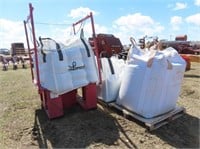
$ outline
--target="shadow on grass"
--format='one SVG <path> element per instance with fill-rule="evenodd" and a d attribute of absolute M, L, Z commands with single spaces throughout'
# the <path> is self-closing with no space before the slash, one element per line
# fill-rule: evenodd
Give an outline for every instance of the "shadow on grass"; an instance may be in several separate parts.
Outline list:
<path fill-rule="evenodd" d="M 199 118 L 192 116 L 186 113 L 183 116 L 173 121 L 172 121 L 166 125 L 161 127 L 158 129 L 151 132 L 153 134 L 157 136 L 164 141 L 176 148 L 199 148 L 200 146 L 200 133 Z"/>
<path fill-rule="evenodd" d="M 40 148 L 48 148 L 49 146 L 48 141 L 53 148 L 85 148 L 89 146 L 96 147 L 106 145 L 110 146 L 111 145 L 115 145 L 118 139 L 122 141 L 126 147 L 131 148 L 137 148 L 133 142 L 125 135 L 126 139 L 129 139 L 130 144 L 126 143 L 119 135 L 119 131 L 124 134 L 123 128 L 119 125 L 115 118 L 110 115 L 99 108 L 95 110 L 87 111 L 82 110 L 78 105 L 72 109 L 67 111 L 63 117 L 57 119 L 51 120 L 48 119 L 45 112 L 43 110 L 39 109 L 35 111 L 35 122 L 34 127 L 32 133 L 32 137 L 37 141 Z"/>

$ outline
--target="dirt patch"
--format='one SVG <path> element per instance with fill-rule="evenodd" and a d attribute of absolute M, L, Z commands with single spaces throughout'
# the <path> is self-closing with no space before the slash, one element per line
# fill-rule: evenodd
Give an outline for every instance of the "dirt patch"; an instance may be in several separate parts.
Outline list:
<path fill-rule="evenodd" d="M 200 86 L 200 65 L 197 63 L 192 63 L 192 70 L 185 72 L 185 76 L 183 82 L 178 104 L 186 108 L 186 113 L 181 117 L 158 129 L 151 132 L 147 131 L 143 124 L 140 122 L 131 118 L 125 118 L 118 112 L 112 109 L 109 109 L 99 105 L 97 110 L 85 111 L 78 106 L 78 105 L 69 110 L 65 111 L 65 115 L 63 117 L 56 119 L 50 121 L 47 117 L 45 112 L 40 107 L 40 102 L 36 92 L 28 96 L 29 101 L 36 100 L 34 108 L 33 106 L 32 108 L 33 102 L 27 103 L 25 109 L 23 104 L 19 104 L 13 103 L 12 106 L 21 105 L 22 108 L 13 108 L 17 110 L 11 110 L 9 115 L 10 119 L 7 121 L 9 130 L 5 135 L 0 141 L 3 146 L 5 148 L 83 148 L 159 148 L 199 148 L 199 137 L 200 133 L 199 129 L 200 105 L 200 94 L 199 90 Z M 13 119 L 17 117 L 11 116 L 16 112 L 24 112 L 25 115 L 29 115 L 29 118 L 25 117 L 19 121 Z M 0 128 L 6 130 L 6 123 Z M 15 125 L 9 123 L 12 123 L 16 121 Z M 8 139 L 9 143 L 2 143 L 7 141 Z M 25 123 L 29 120 L 29 123 Z M 17 130 L 12 130 L 14 128 Z"/>

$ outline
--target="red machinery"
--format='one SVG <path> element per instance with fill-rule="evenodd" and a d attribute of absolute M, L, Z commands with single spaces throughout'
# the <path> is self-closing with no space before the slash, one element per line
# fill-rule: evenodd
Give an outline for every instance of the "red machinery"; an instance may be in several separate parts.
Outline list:
<path fill-rule="evenodd" d="M 178 51 L 178 52 L 186 62 L 187 66 L 186 64 L 186 70 L 190 70 L 191 66 L 191 62 L 193 62 L 194 58 L 198 60 L 195 60 L 198 62 L 199 61 L 200 49 L 199 43 L 196 43 L 191 41 L 187 41 L 187 35 L 182 35 L 184 36 L 177 36 L 175 37 L 175 41 L 162 41 L 163 45 L 166 47 L 172 47 Z"/>
<path fill-rule="evenodd" d="M 185 36 L 176 36 L 174 41 L 162 41 L 163 45 L 167 47 L 172 47 L 177 50 L 179 54 L 188 54 L 199 55 L 200 53 L 200 46 L 198 42 L 198 44 L 194 42 L 190 41 L 187 41 L 187 35 L 183 35 Z"/>
<path fill-rule="evenodd" d="M 55 118 L 62 116 L 63 116 L 64 112 L 65 109 L 71 107 L 77 103 L 79 103 L 83 109 L 87 110 L 91 109 L 95 109 L 97 106 L 97 101 L 96 96 L 97 98 L 96 88 L 96 84 L 90 84 L 86 86 L 82 87 L 82 97 L 77 95 L 77 89 L 74 90 L 67 93 L 65 93 L 54 98 L 51 97 L 50 91 L 42 87 L 40 83 L 40 79 L 38 61 L 37 47 L 36 42 L 37 44 L 35 33 L 34 23 L 33 14 L 33 9 L 32 4 L 29 4 L 29 15 L 25 21 L 24 20 L 24 25 L 27 43 L 28 48 L 28 52 L 30 60 L 32 79 L 33 80 L 34 80 L 33 69 L 33 61 L 31 57 L 31 53 L 32 49 L 35 55 L 35 60 L 36 66 L 34 66 L 36 70 L 37 81 L 38 93 L 39 93 L 42 105 L 47 114 L 50 119 Z M 94 43 L 95 48 L 94 48 L 98 63 L 98 67 L 99 65 L 99 59 L 98 50 L 96 42 L 95 30 L 94 26 L 94 22 L 92 13 L 89 13 L 91 14 L 87 16 L 81 20 L 73 24 L 74 31 L 74 35 L 76 33 L 75 30 L 75 26 L 80 23 L 88 19 L 90 19 L 92 28 Z M 27 24 L 30 23 L 33 42 L 33 49 L 30 48 L 29 36 L 28 35 Z M 99 76 L 101 76 L 101 75 L 99 72 Z"/>
<path fill-rule="evenodd" d="M 97 41 L 97 45 L 99 50 L 99 54 L 104 53 L 106 53 L 108 57 L 112 56 L 113 54 L 117 54 L 122 52 L 123 48 L 122 44 L 121 43 L 120 39 L 111 34 L 97 34 L 97 38 L 96 36 Z M 89 38 L 89 41 L 92 47 L 94 44 L 94 40 L 93 38 Z"/>
<path fill-rule="evenodd" d="M 187 41 L 187 35 L 183 35 L 181 36 L 177 36 L 175 37 L 175 41 Z"/>

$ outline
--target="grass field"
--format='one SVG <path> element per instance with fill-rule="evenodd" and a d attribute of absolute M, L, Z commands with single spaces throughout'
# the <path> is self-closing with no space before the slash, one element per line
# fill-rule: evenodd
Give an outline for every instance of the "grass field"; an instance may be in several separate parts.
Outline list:
<path fill-rule="evenodd" d="M 29 133 L 31 132 L 30 127 L 33 123 L 35 109 L 40 105 L 40 101 L 38 99 L 37 89 L 34 86 L 31 81 L 31 76 L 30 69 L 23 69 L 19 68 L 18 70 L 14 70 L 10 69 L 7 71 L 0 71 L 0 146 L 4 148 L 5 146 L 16 147 L 16 144 L 20 143 L 22 141 L 20 141 L 24 135 L 24 133 Z"/>
<path fill-rule="evenodd" d="M 199 63 L 194 63 L 191 70 L 186 72 L 183 82 L 178 104 L 186 108 L 186 112 L 183 116 L 156 130 L 151 133 L 147 131 L 141 124 L 134 120 L 127 119 L 115 112 L 99 106 L 99 104 L 97 110 L 85 111 L 78 106 L 69 111 L 65 111 L 65 115 L 61 118 L 50 121 L 43 110 L 41 110 L 40 99 L 36 87 L 32 84 L 30 69 L 24 69 L 12 70 L 11 68 L 7 71 L 0 70 L 0 149 L 33 148 L 104 148 L 168 148 L 199 148 L 200 132 L 199 122 L 200 112 L 199 113 L 200 105 L 200 67 Z"/>

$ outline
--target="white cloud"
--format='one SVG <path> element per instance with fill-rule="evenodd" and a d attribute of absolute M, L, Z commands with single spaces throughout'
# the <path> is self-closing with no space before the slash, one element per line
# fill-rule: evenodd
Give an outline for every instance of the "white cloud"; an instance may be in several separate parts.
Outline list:
<path fill-rule="evenodd" d="M 196 6 L 200 6 L 200 0 L 195 0 L 195 4 Z"/>
<path fill-rule="evenodd" d="M 134 13 L 136 14 L 126 15 L 128 16 L 123 16 L 116 20 L 115 23 L 118 25 L 127 25 L 127 26 L 132 28 L 132 26 L 136 27 L 147 26 L 148 24 L 152 25 L 153 23 L 153 22 L 152 18 L 148 16 L 144 16 L 139 13 Z"/>
<path fill-rule="evenodd" d="M 108 28 L 105 26 L 98 24 L 95 23 L 94 25 L 95 29 L 95 32 L 96 34 L 101 33 L 108 33 Z M 86 36 L 87 37 L 92 36 L 92 29 L 91 24 L 92 23 L 88 22 L 82 26 L 85 34 Z M 76 27 L 76 31 L 79 31 L 80 29 L 80 25 L 77 25 Z"/>
<path fill-rule="evenodd" d="M 188 26 L 188 29 L 187 27 L 186 31 L 188 38 L 188 40 L 199 41 L 200 41 L 199 34 L 200 36 L 200 31 L 198 26 Z"/>
<path fill-rule="evenodd" d="M 200 13 L 199 13 L 189 16 L 185 19 L 187 23 L 190 23 L 195 25 L 200 26 Z"/>
<path fill-rule="evenodd" d="M 22 42 L 25 44 L 25 48 L 27 48 L 26 41 L 25 32 L 23 22 L 13 21 L 4 19 L 0 19 L 0 43 L 0 48 L 10 48 L 12 42 Z M 73 33 L 73 31 L 72 26 L 64 27 L 57 27 L 49 25 L 50 26 L 45 26 L 45 28 L 36 24 L 35 26 L 36 30 L 36 38 L 38 38 L 38 36 L 46 37 L 50 37 L 54 39 L 59 42 L 65 43 L 67 38 L 69 38 Z M 90 22 L 87 22 L 84 26 L 85 37 L 91 37 L 92 35 L 91 25 Z M 108 29 L 106 27 L 99 24 L 95 24 L 95 30 L 97 34 L 100 33 L 108 33 Z M 33 46 L 31 40 L 32 42 L 32 38 L 29 37 L 29 41 L 31 42 L 31 47 Z"/>
<path fill-rule="evenodd" d="M 94 15 L 98 14 L 98 12 L 94 12 L 96 11 L 89 9 L 91 8 L 83 7 L 78 7 L 80 8 L 72 9 L 68 15 L 70 17 L 74 19 L 79 18 L 86 17 L 84 16 L 88 15 L 91 11 L 93 14 Z"/>
<path fill-rule="evenodd" d="M 73 34 L 73 30 L 72 27 L 61 28 L 57 27 L 55 29 L 55 25 L 54 27 L 51 27 L 50 30 L 50 35 L 49 36 L 58 42 L 65 43 L 67 38 L 69 38 L 69 36 Z"/>
<path fill-rule="evenodd" d="M 182 23 L 183 22 L 182 17 L 178 16 L 174 16 L 172 17 L 171 18 L 170 23 L 172 27 L 172 29 L 177 31 L 178 30 L 180 29 L 180 26 Z"/>
<path fill-rule="evenodd" d="M 72 26 L 69 26 L 69 27 L 62 29 L 64 28 L 55 28 L 53 29 L 52 27 L 50 34 L 51 38 L 52 38 L 59 42 L 66 43 L 66 41 L 70 40 L 74 35 Z M 85 38 L 93 37 L 92 36 L 92 31 L 91 24 L 92 23 L 88 22 L 83 26 L 84 34 Z M 101 33 L 109 33 L 108 28 L 99 24 L 95 24 L 95 28 L 96 34 Z M 80 25 L 77 25 L 76 28 L 76 33 L 78 37 L 80 34 Z"/>
<path fill-rule="evenodd" d="M 11 43 L 14 42 L 24 42 L 26 45 L 26 40 L 24 28 L 23 22 L 13 21 L 5 19 L 0 19 L 0 38 L 1 36 L 0 44 L 0 48 L 9 48 L 11 47 Z"/>
<path fill-rule="evenodd" d="M 104 26 L 99 24 L 95 24 L 95 28 L 96 34 L 103 33 L 109 33 L 109 32 L 108 28 Z M 91 27 L 89 23 L 88 25 L 90 26 L 86 26 L 87 30 L 90 30 L 91 31 Z M 92 32 L 90 32 L 91 33 L 92 35 Z"/>
<path fill-rule="evenodd" d="M 130 36 L 134 36 L 136 38 L 140 38 L 145 35 L 153 36 L 156 35 L 164 30 L 164 28 L 160 23 L 156 22 L 149 16 L 142 15 L 141 13 L 134 13 L 136 14 L 132 14 L 125 16 L 123 16 L 119 18 L 115 21 L 114 22 L 113 28 L 115 29 L 112 31 L 116 33 L 116 36 L 120 37 L 121 40 L 122 38 L 122 43 L 127 44 L 129 41 Z"/>
<path fill-rule="evenodd" d="M 178 2 L 175 4 L 175 6 L 173 10 L 179 10 L 187 8 L 187 4 L 186 3 L 182 3 Z"/>

